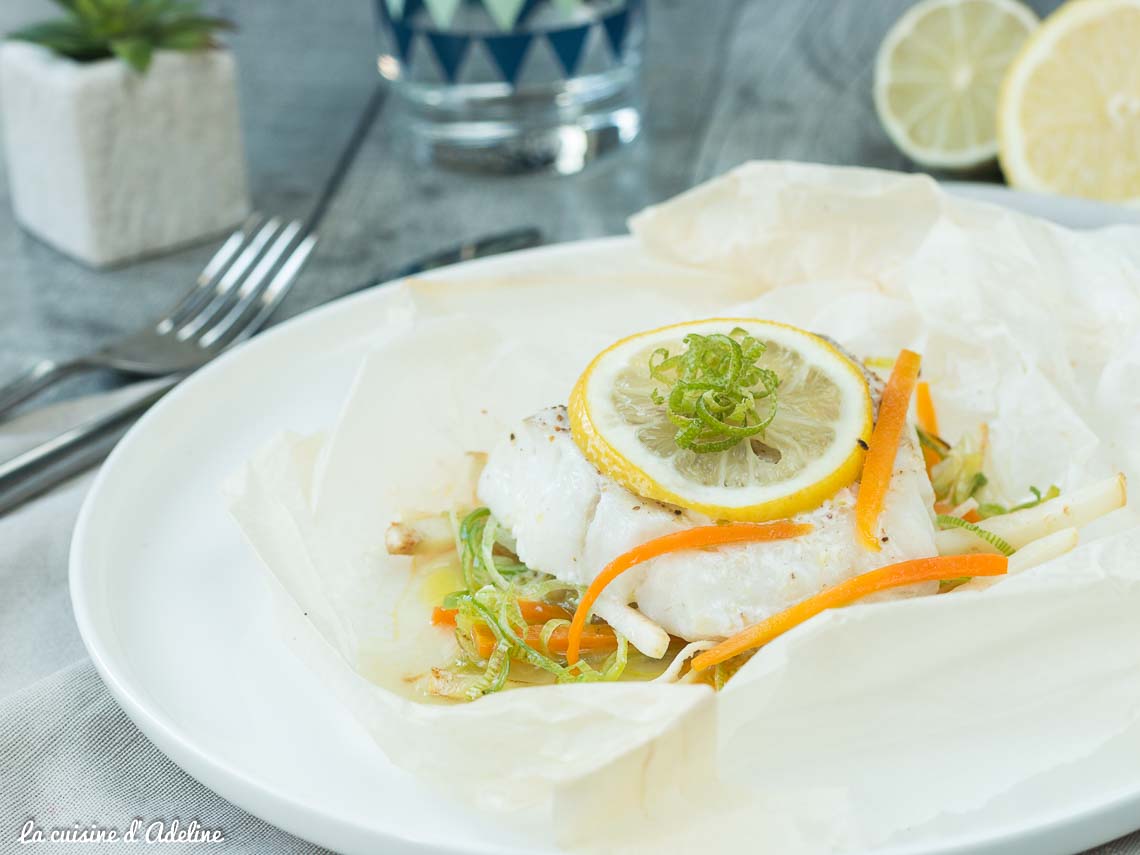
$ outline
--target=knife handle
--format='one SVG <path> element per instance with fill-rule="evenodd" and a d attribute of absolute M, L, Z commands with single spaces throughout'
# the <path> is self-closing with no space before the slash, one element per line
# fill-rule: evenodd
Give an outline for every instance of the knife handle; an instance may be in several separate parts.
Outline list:
<path fill-rule="evenodd" d="M 183 378 L 182 374 L 167 380 L 138 399 L 125 403 L 102 415 L 63 432 L 6 461 L 0 462 L 0 515 L 102 460 L 137 418 Z"/>

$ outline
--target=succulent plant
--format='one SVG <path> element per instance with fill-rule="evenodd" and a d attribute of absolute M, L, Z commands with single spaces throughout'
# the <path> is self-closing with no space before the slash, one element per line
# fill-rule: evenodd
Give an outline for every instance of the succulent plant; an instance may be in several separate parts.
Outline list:
<path fill-rule="evenodd" d="M 156 50 L 192 51 L 216 46 L 215 36 L 220 31 L 234 28 L 230 21 L 202 13 L 200 3 L 191 0 L 54 0 L 67 13 L 65 17 L 32 25 L 8 34 L 8 38 L 35 43 L 80 62 L 91 62 L 116 56 L 140 73 L 146 71 Z"/>

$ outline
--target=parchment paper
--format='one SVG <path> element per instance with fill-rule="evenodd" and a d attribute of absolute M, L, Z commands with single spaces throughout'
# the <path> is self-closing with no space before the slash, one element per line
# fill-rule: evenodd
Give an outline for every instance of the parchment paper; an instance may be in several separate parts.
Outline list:
<path fill-rule="evenodd" d="M 400 511 L 445 509 L 468 496 L 463 453 L 488 449 L 520 418 L 565 398 L 588 358 L 620 336 L 666 323 L 720 314 L 774 318 L 832 336 L 861 356 L 891 356 L 904 346 L 921 351 L 947 439 L 988 421 L 994 492 L 1016 500 L 1033 484 L 1070 490 L 1115 471 L 1140 473 L 1140 229 L 1076 233 L 1009 211 L 950 198 L 925 177 L 797 164 L 754 163 L 633 218 L 631 227 L 659 274 L 566 268 L 510 279 L 449 282 L 448 275 L 394 286 L 385 297 L 377 341 L 336 424 L 320 437 L 276 437 L 227 487 L 232 512 L 273 577 L 301 652 L 367 727 L 392 760 L 545 844 L 606 851 L 857 851 L 940 816 L 971 811 L 1023 781 L 1082 757 L 1140 725 L 1140 526 L 1129 508 L 1088 528 L 1075 552 L 984 591 L 858 606 L 823 614 L 761 650 L 719 696 L 701 686 L 628 684 L 546 687 L 506 692 L 458 707 L 415 703 L 400 692 L 403 679 L 439 662 L 451 643 L 425 619 L 429 607 L 410 596 L 409 561 L 383 553 L 383 528 Z"/>

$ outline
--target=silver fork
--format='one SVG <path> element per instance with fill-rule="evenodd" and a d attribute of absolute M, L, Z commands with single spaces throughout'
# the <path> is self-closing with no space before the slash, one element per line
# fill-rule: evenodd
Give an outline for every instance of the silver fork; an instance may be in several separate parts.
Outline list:
<path fill-rule="evenodd" d="M 149 377 L 188 372 L 210 360 L 225 348 L 249 337 L 264 324 L 296 276 L 316 243 L 317 237 L 296 220 L 287 223 L 255 214 L 229 236 L 198 276 L 196 283 L 159 319 L 87 355 L 63 362 L 43 360 L 12 382 L 0 388 L 0 416 L 61 379 L 78 372 L 106 368 Z"/>

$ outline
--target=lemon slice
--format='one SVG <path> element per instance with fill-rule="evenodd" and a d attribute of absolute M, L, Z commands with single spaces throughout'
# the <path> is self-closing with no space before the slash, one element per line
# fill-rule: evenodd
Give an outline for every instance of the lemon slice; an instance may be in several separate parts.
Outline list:
<path fill-rule="evenodd" d="M 568 402 L 572 435 L 585 456 L 602 472 L 636 494 L 702 512 L 715 519 L 761 521 L 785 517 L 815 507 L 857 478 L 872 425 L 871 397 L 861 369 L 823 338 L 787 325 L 755 319 L 719 318 L 669 326 L 625 338 L 595 357 L 577 382 Z M 678 447 L 674 440 L 678 429 L 668 418 L 666 405 L 653 403 L 654 392 L 662 384 L 649 375 L 649 356 L 662 347 L 674 355 L 683 351 L 686 334 L 728 334 L 738 326 L 767 346 L 757 365 L 775 371 L 779 379 L 775 416 L 764 433 L 719 453 L 698 453 Z"/>
<path fill-rule="evenodd" d="M 1065 5 L 1042 25 L 1026 45 L 1010 69 L 1001 94 L 999 113 L 1000 160 L 1007 180 L 1016 187 L 1041 192 L 1060 193 L 1118 202 L 1140 203 L 1140 0 L 1086 0 Z"/>
<path fill-rule="evenodd" d="M 880 120 L 894 143 L 913 160 L 926 166 L 953 169 L 969 169 L 991 162 L 997 154 L 996 108 L 1004 73 L 1038 21 L 1033 12 L 1016 0 L 926 0 L 913 6 L 889 31 L 877 54 L 873 97 Z"/>

